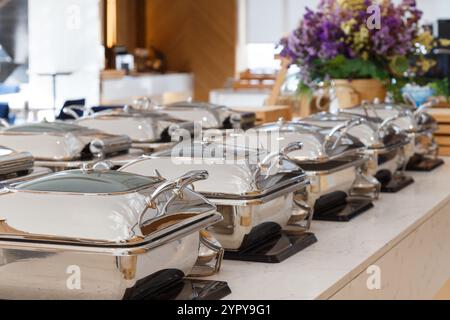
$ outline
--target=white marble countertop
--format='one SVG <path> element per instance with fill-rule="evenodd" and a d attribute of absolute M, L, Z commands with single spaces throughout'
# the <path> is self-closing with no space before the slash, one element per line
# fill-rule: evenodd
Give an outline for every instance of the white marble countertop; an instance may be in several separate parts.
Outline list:
<path fill-rule="evenodd" d="M 214 279 L 227 281 L 233 293 L 226 298 L 235 300 L 256 299 L 328 299 L 387 252 L 437 211 L 450 201 L 450 158 L 448 158 L 445 165 L 430 173 L 407 173 L 415 178 L 415 183 L 396 194 L 382 194 L 380 199 L 374 203 L 376 207 L 347 223 L 313 222 L 312 229 L 318 239 L 317 243 L 279 264 L 268 264 L 233 261 L 224 261 L 221 272 Z"/>

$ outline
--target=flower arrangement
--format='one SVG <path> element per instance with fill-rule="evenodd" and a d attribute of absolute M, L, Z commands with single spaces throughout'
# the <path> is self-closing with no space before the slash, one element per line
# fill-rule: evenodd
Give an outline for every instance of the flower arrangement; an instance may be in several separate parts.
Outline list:
<path fill-rule="evenodd" d="M 316 11 L 307 8 L 305 13 L 298 27 L 286 38 L 281 41 L 283 48 L 281 55 L 289 58 L 300 66 L 300 78 L 302 87 L 310 87 L 318 81 L 325 81 L 329 79 L 375 79 L 384 80 L 403 76 L 410 66 L 410 58 L 417 54 L 416 42 L 428 46 L 432 45 L 429 35 L 421 33 L 419 23 L 423 13 L 417 8 L 415 0 L 403 0 L 400 4 L 396 5 L 390 0 L 373 1 L 369 0 L 321 0 Z M 380 28 L 368 28 L 368 19 L 370 15 L 366 9 L 374 4 L 378 5 L 380 16 Z M 427 67 L 425 60 L 421 60 L 422 66 Z"/>

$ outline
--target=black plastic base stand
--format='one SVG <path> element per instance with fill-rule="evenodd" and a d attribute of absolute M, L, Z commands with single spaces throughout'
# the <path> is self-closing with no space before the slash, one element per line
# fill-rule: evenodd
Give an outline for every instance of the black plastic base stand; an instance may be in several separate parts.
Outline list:
<path fill-rule="evenodd" d="M 136 297 L 133 299 L 146 300 L 219 300 L 230 294 L 231 290 L 226 282 L 191 279 L 183 279 L 182 281 L 160 291 L 147 296 Z"/>
<path fill-rule="evenodd" d="M 317 239 L 313 233 L 306 232 L 298 233 L 292 233 L 283 230 L 275 235 L 273 235 L 264 242 L 258 242 L 258 244 L 239 251 L 225 251 L 224 259 L 229 260 L 235 260 L 252 262 L 271 263 L 279 263 L 317 242 Z"/>
<path fill-rule="evenodd" d="M 165 269 L 148 276 L 136 282 L 134 286 L 126 290 L 123 299 L 126 300 L 218 300 L 230 294 L 231 291 L 226 282 L 193 279 L 189 278 L 185 278 L 182 271 L 175 269 Z"/>
<path fill-rule="evenodd" d="M 387 184 L 383 184 L 381 190 L 381 192 L 386 193 L 395 193 L 401 190 L 414 183 L 414 179 L 412 177 L 406 176 L 396 176 L 391 179 Z"/>
<path fill-rule="evenodd" d="M 425 172 L 429 172 L 445 164 L 444 160 L 440 159 L 433 159 L 422 157 L 423 158 L 419 161 L 412 161 L 407 165 L 406 170 L 408 171 Z"/>
<path fill-rule="evenodd" d="M 374 207 L 373 203 L 369 200 L 353 200 L 342 206 L 338 206 L 332 209 L 327 212 L 315 212 L 312 219 L 319 221 L 344 222 L 347 222 L 360 215 L 365 212 Z"/>

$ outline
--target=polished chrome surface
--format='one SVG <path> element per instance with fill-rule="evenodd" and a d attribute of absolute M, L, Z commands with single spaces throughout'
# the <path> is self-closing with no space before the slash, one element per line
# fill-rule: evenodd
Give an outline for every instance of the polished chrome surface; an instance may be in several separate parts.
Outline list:
<path fill-rule="evenodd" d="M 152 178 L 107 170 L 106 166 L 97 166 L 75 171 L 53 174 L 30 182 L 4 188 L 0 194 L 1 207 L 0 214 L 0 299 L 120 299 L 141 280 L 165 270 L 176 270 L 186 276 L 194 270 L 198 276 L 210 275 L 219 271 L 224 251 L 217 242 L 200 231 L 223 219 L 216 211 L 216 207 L 187 187 L 191 182 L 208 177 L 205 172 L 193 172 L 180 177 L 169 187 L 159 188 L 164 181 L 157 177 Z M 128 217 L 135 220 L 129 238 L 120 240 L 81 236 L 87 227 L 94 233 L 109 226 L 104 223 L 92 224 L 99 213 L 117 220 L 120 211 L 113 208 L 115 204 L 130 213 Z M 132 203 L 143 203 L 141 210 L 145 207 L 146 219 L 142 219 L 143 215 L 132 214 Z M 80 287 L 73 289 L 70 269 L 79 272 Z M 76 203 L 79 211 L 64 207 L 58 207 L 57 197 L 65 203 Z M 36 233 L 40 223 L 49 231 L 54 225 L 53 233 Z M 140 200 L 155 194 L 159 196 L 150 203 Z M 81 220 L 75 219 L 83 214 L 83 209 L 92 208 Z M 198 252 L 204 245 L 213 253 Z M 79 237 L 68 229 L 82 231 Z M 52 203 L 48 208 L 39 207 L 44 203 Z M 12 208 L 5 205 L 8 196 Z M 208 261 L 213 261 L 212 267 L 206 266 Z M 10 208 L 17 209 L 9 215 Z M 26 195 L 27 203 L 20 195 Z M 52 209 L 55 214 L 50 219 Z"/>
<path fill-rule="evenodd" d="M 279 151 L 275 154 L 271 154 L 264 150 L 252 149 L 233 145 L 229 145 L 212 142 L 195 142 L 193 143 L 179 143 L 170 150 L 163 151 L 149 156 L 144 156 L 123 166 L 120 170 L 140 174 L 154 174 L 155 170 L 161 172 L 162 176 L 174 178 L 174 175 L 179 175 L 186 171 L 204 169 L 208 171 L 211 178 L 196 184 L 196 190 L 212 198 L 233 199 L 240 201 L 260 200 L 281 188 L 301 184 L 307 179 L 305 174 L 296 164 L 281 155 Z"/>
<path fill-rule="evenodd" d="M 58 161 L 54 161 L 36 160 L 35 163 L 36 166 L 45 167 L 50 169 L 54 172 L 57 172 L 66 170 L 77 169 L 81 168 L 85 166 L 92 166 L 99 162 L 109 161 L 113 166 L 115 168 L 120 167 L 132 161 L 137 159 L 142 156 L 144 152 L 138 149 L 131 149 L 128 153 L 111 156 L 103 158 L 98 158 L 91 160 L 84 160 L 86 161 L 78 160 Z"/>
<path fill-rule="evenodd" d="M 322 163 L 337 159 L 346 156 L 357 154 L 363 146 L 361 142 L 355 139 L 346 132 L 346 126 L 352 126 L 347 121 L 345 126 L 336 128 L 330 132 L 329 129 L 305 122 L 292 121 L 288 122 L 281 119 L 278 122 L 255 127 L 254 130 L 248 130 L 244 135 L 250 139 L 258 139 L 262 134 L 278 136 L 277 140 L 281 147 L 294 142 L 301 142 L 304 148 L 289 153 L 289 158 L 299 163 Z M 262 139 L 263 148 L 270 148 L 270 145 L 264 145 L 264 143 L 268 143 L 271 139 Z"/>
<path fill-rule="evenodd" d="M 87 128 L 73 124 L 58 121 L 49 123 L 51 122 L 45 122 L 20 125 L 11 127 L 0 131 L 0 144 L 18 151 L 26 151 L 31 153 L 37 161 L 69 161 L 90 160 L 109 157 L 121 153 L 126 153 L 131 147 L 131 141 L 129 137 L 125 136 L 107 134 L 97 130 Z"/>
<path fill-rule="evenodd" d="M 31 170 L 34 164 L 34 160 L 32 155 L 27 152 L 16 152 L 10 149 L 0 147 L 0 176 L 5 176 L 23 171 L 27 171 Z"/>
<path fill-rule="evenodd" d="M 41 167 L 37 166 L 39 167 L 34 167 L 22 175 L 20 174 L 14 174 L 3 177 L 5 179 L 0 181 L 1 184 L 6 185 L 13 185 L 27 181 L 42 177 L 52 172 L 49 168 L 43 167 Z"/>
<path fill-rule="evenodd" d="M 112 134 L 118 133 L 127 135 L 131 138 L 133 143 L 158 143 L 175 135 L 178 130 L 182 129 L 193 135 L 194 131 L 194 126 L 193 122 L 178 119 L 167 114 L 150 110 L 143 110 L 129 105 L 122 109 L 115 109 L 102 111 L 97 113 L 89 114 L 74 121 L 78 124 L 90 128 L 98 129 L 106 132 Z"/>
<path fill-rule="evenodd" d="M 256 121 L 256 117 L 254 113 L 243 113 L 234 111 L 224 106 L 221 106 L 208 103 L 198 102 L 179 102 L 167 105 L 159 106 L 154 106 L 153 109 L 170 115 L 179 119 L 192 121 L 193 122 L 201 122 L 203 128 L 207 129 L 234 128 L 236 129 L 252 127 Z"/>
<path fill-rule="evenodd" d="M 303 213 L 308 214 L 308 208 L 314 208 L 317 199 L 329 193 L 337 191 L 345 192 L 349 198 L 378 199 L 380 184 L 368 174 L 365 171 L 370 159 L 367 152 L 372 147 L 377 147 L 376 152 L 380 151 L 377 137 L 382 136 L 375 124 L 361 117 L 335 115 L 327 113 L 322 113 L 297 121 L 286 122 L 281 120 L 276 123 L 266 125 L 256 128 L 257 131 L 268 132 L 278 135 L 277 140 L 282 148 L 289 141 L 296 141 L 306 146 L 306 150 L 291 150 L 286 156 L 304 170 L 305 170 L 311 183 L 301 195 L 297 191 L 294 202 L 297 206 L 303 208 Z M 367 136 L 364 142 L 355 133 L 362 129 Z M 267 144 L 266 148 L 273 148 L 272 144 Z M 247 135 L 255 133 L 248 131 Z"/>
<path fill-rule="evenodd" d="M 291 161 L 287 159 L 286 154 L 301 147 L 300 143 L 292 144 L 272 154 L 264 150 L 253 149 L 210 142 L 194 142 L 194 144 L 178 145 L 179 149 L 178 157 L 171 157 L 172 150 L 162 152 L 152 156 L 145 156 L 123 167 L 119 170 L 146 175 L 160 175 L 167 178 L 174 179 L 179 173 L 194 170 L 207 170 L 209 174 L 209 179 L 194 182 L 192 187 L 217 206 L 217 209 L 225 219 L 209 229 L 214 237 L 228 250 L 239 250 L 246 236 L 257 226 L 266 222 L 273 222 L 278 224 L 282 227 L 286 227 L 292 216 L 293 196 L 294 192 L 305 190 L 309 183 L 305 173 Z"/>
<path fill-rule="evenodd" d="M 72 170 L 49 175 L 13 186 L 6 186 L 0 197 L 4 212 L 0 214 L 0 219 L 7 221 L 14 235 L 25 235 L 32 238 L 61 239 L 65 242 L 85 243 L 91 240 L 97 245 L 115 246 L 130 241 L 136 244 L 136 237 L 147 239 L 150 230 L 161 232 L 160 228 L 155 225 L 167 215 L 178 214 L 179 223 L 175 223 L 176 228 L 186 221 L 193 224 L 201 213 L 210 213 L 215 211 L 215 207 L 204 198 L 188 189 L 183 184 L 201 177 L 193 174 L 188 178 L 184 176 L 176 180 L 178 184 L 174 184 L 161 190 L 161 185 L 167 184 L 160 177 L 147 177 L 121 172 L 103 170 L 97 171 L 93 168 L 83 170 Z M 77 214 L 75 208 L 66 209 L 65 214 L 57 206 L 65 201 L 77 203 L 79 208 L 91 207 L 96 213 L 81 212 Z M 34 224 L 30 223 L 28 210 L 38 204 L 43 206 L 39 215 L 40 220 Z M 93 225 L 88 225 L 86 219 L 90 219 L 99 223 L 104 223 L 100 227 Z M 158 192 L 158 199 L 146 199 L 151 195 Z M 65 218 L 72 221 L 70 225 L 65 225 Z M 150 224 L 143 223 L 144 214 Z M 167 230 L 172 227 L 170 223 L 166 222 Z M 8 212 L 15 209 L 14 213 Z M 30 203 L 24 203 L 25 199 Z"/>

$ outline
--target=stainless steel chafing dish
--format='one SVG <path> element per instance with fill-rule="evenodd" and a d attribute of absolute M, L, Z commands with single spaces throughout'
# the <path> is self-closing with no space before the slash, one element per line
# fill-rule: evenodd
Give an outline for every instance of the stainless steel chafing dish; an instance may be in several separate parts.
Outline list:
<path fill-rule="evenodd" d="M 27 180 L 39 177 L 50 173 L 50 170 L 46 168 L 34 167 L 34 158 L 30 153 L 26 152 L 17 152 L 7 148 L 0 147 L 0 184 L 9 184 L 16 183 Z"/>
<path fill-rule="evenodd" d="M 364 170 L 368 176 L 375 176 L 382 185 L 382 191 L 393 192 L 400 190 L 414 181 L 405 175 L 404 171 L 409 159 L 407 155 L 411 146 L 411 141 L 407 134 L 403 132 L 393 123 L 393 119 L 387 119 L 383 121 L 362 115 L 342 111 L 337 114 L 326 113 L 326 112 L 316 114 L 301 120 L 302 123 L 317 125 L 336 133 L 344 132 L 360 140 L 366 147 L 360 150 L 362 154 L 369 156 L 369 160 Z"/>
<path fill-rule="evenodd" d="M 189 136 L 194 136 L 194 124 L 188 121 L 180 120 L 166 114 L 140 108 L 136 106 L 128 106 L 118 109 L 107 110 L 82 117 L 75 121 L 77 124 L 112 134 L 120 133 L 128 136 L 132 139 L 132 147 L 141 149 L 148 153 L 170 148 L 174 143 L 179 141 L 180 130 L 184 130 Z"/>
<path fill-rule="evenodd" d="M 298 143 L 288 146 L 283 150 L 271 154 L 256 149 L 242 148 L 232 145 L 196 141 L 180 143 L 170 150 L 160 152 L 150 156 L 145 156 L 124 166 L 120 171 L 149 175 L 157 173 L 170 179 L 188 170 L 205 169 L 210 173 L 210 179 L 193 184 L 195 189 L 216 205 L 224 220 L 209 229 L 226 250 L 224 258 L 265 262 L 279 262 L 317 240 L 313 235 L 305 231 L 309 229 L 311 214 L 298 224 L 297 230 L 285 235 L 281 230 L 289 225 L 297 223 L 297 216 L 293 215 L 293 192 L 303 192 L 309 183 L 304 171 L 286 158 L 285 153 L 300 147 Z M 279 244 L 275 251 L 271 251 L 277 240 Z"/>
<path fill-rule="evenodd" d="M 172 181 L 166 181 L 158 177 L 145 177 L 128 173 L 107 170 L 105 166 L 98 165 L 94 168 L 61 172 L 0 190 L 0 299 L 132 299 L 136 297 L 151 296 L 166 286 L 170 286 L 195 270 L 195 264 L 204 265 L 199 256 L 201 243 L 207 245 L 209 250 L 215 250 L 218 260 L 211 271 L 218 271 L 223 251 L 218 245 L 198 232 L 203 229 L 223 219 L 214 205 L 187 187 L 193 182 L 207 178 L 206 171 L 190 172 Z"/>
<path fill-rule="evenodd" d="M 306 171 L 311 183 L 305 191 L 296 193 L 295 201 L 305 201 L 314 211 L 314 219 L 337 221 L 347 221 L 372 207 L 372 200 L 377 199 L 380 191 L 380 184 L 371 176 L 365 173 L 364 168 L 369 160 L 362 152 L 365 148 L 364 144 L 354 137 L 348 134 L 346 129 L 337 127 L 332 130 L 304 123 L 294 122 L 286 122 L 280 118 L 279 122 L 258 126 L 253 130 L 249 130 L 244 134 L 249 143 L 254 140 L 262 147 L 272 152 L 282 149 L 294 142 L 299 142 L 303 143 L 303 148 L 287 153 L 288 158 Z"/>
<path fill-rule="evenodd" d="M 84 165 L 106 159 L 112 161 L 119 166 L 143 154 L 141 150 L 130 150 L 131 144 L 131 140 L 126 136 L 120 136 L 107 134 L 99 131 L 72 124 L 61 122 L 41 122 L 43 123 L 25 124 L 6 128 L 0 131 L 0 145 L 22 152 L 29 152 L 33 155 L 37 166 L 48 167 L 55 171 L 78 168 Z"/>
<path fill-rule="evenodd" d="M 425 111 L 434 103 L 431 101 L 417 108 L 413 106 L 403 104 L 387 103 L 365 103 L 360 106 L 343 110 L 345 112 L 361 115 L 369 117 L 375 121 L 389 121 L 396 125 L 399 129 L 408 134 L 411 140 L 411 145 L 406 150 L 406 156 L 409 162 L 407 168 L 414 170 L 423 170 L 432 169 L 442 164 L 442 160 L 438 159 L 438 145 L 433 136 L 438 128 L 437 122 Z"/>
<path fill-rule="evenodd" d="M 162 106 L 154 106 L 153 109 L 167 114 L 178 119 L 194 122 L 200 121 L 203 129 L 243 129 L 245 130 L 254 126 L 255 125 L 256 117 L 255 113 L 249 112 L 240 112 L 234 111 L 225 106 L 221 106 L 208 103 L 196 102 L 179 102 Z"/>

